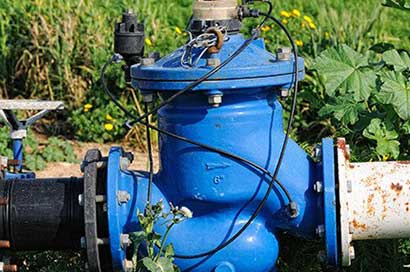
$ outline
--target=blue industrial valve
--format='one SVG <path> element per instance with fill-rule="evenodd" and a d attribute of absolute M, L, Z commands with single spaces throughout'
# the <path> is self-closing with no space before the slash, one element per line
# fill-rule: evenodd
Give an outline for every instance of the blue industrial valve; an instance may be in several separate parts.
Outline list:
<path fill-rule="evenodd" d="M 162 101 L 158 113 L 160 168 L 156 174 L 128 169 L 134 157 L 119 147 L 113 147 L 106 158 L 97 150 L 89 150 L 82 165 L 84 177 L 67 179 L 0 179 L 0 240 L 9 242 L 8 247 L 18 250 L 25 249 L 67 248 L 86 249 L 90 271 L 130 271 L 135 264 L 128 258 L 129 234 L 140 230 L 137 212 L 145 210 L 148 200 L 155 204 L 162 200 L 167 211 L 171 208 L 168 203 L 189 208 L 194 216 L 175 226 L 169 234 L 167 242 L 172 243 L 175 250 L 175 263 L 184 271 L 227 271 L 233 272 L 252 271 L 259 272 L 274 271 L 280 248 L 277 234 L 284 232 L 310 239 L 324 238 L 327 263 L 334 266 L 349 265 L 354 256 L 353 240 L 410 237 L 407 201 L 410 195 L 410 186 L 403 177 L 409 169 L 406 163 L 391 162 L 375 163 L 350 163 L 348 145 L 342 140 L 323 139 L 322 144 L 316 148 L 313 157 L 287 136 L 283 123 L 283 109 L 278 98 L 287 96 L 289 92 L 305 75 L 304 60 L 288 48 L 279 48 L 275 54 L 268 52 L 263 39 L 254 32 L 251 39 L 247 39 L 239 32 L 242 17 L 259 15 L 255 10 L 241 9 L 235 0 L 195 0 L 193 16 L 188 26 L 192 36 L 188 43 L 166 57 L 138 59 L 143 50 L 140 41 L 143 33 L 128 33 L 131 24 L 136 24 L 135 17 L 130 13 L 125 14 L 123 25 L 117 25 L 117 33 L 130 47 L 116 46 L 129 51 L 133 61 L 141 62 L 125 69 L 130 74 L 133 87 L 141 91 L 145 102 Z M 30 206 L 29 214 L 25 210 L 28 191 L 24 187 L 36 193 L 35 202 L 46 203 L 53 194 L 55 206 L 37 205 Z M 155 231 L 163 235 L 166 229 L 162 224 L 156 224 Z M 381 169 L 390 169 L 381 176 Z M 138 23 L 138 30 L 142 32 L 143 26 Z M 284 140 L 287 144 L 282 155 Z M 120 60 L 122 56 L 117 55 L 114 60 Z"/>

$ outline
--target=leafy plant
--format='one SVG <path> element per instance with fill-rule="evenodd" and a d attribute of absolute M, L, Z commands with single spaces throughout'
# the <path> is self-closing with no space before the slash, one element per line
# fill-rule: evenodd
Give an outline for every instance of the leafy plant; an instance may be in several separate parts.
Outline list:
<path fill-rule="evenodd" d="M 385 6 L 395 8 L 404 10 L 409 11 L 410 9 L 410 2 L 407 0 L 386 0 L 386 2 L 384 4 Z"/>
<path fill-rule="evenodd" d="M 48 162 L 69 162 L 74 163 L 79 162 L 70 143 L 65 140 L 60 139 L 56 137 L 50 137 L 46 141 L 41 143 L 37 140 L 35 135 L 29 130 L 27 136 L 24 140 L 25 151 L 24 154 L 24 163 L 26 168 L 33 171 L 37 170 L 41 170 L 46 167 Z M 13 156 L 11 143 L 12 142 L 9 136 L 9 129 L 6 125 L 0 128 L 0 156 L 5 156 L 11 158 Z"/>
<path fill-rule="evenodd" d="M 396 159 L 400 156 L 398 131 L 402 130 L 404 123 L 410 119 L 410 61 L 409 54 L 403 50 L 390 49 L 381 54 L 381 60 L 376 62 L 377 55 L 371 58 L 356 52 L 346 45 L 329 49 L 323 52 L 316 60 L 313 68 L 317 70 L 323 80 L 326 92 L 329 97 L 335 97 L 318 112 L 323 116 L 331 116 L 339 121 L 351 130 L 345 130 L 346 134 L 355 131 L 359 133 L 362 129 L 364 138 L 377 141 L 376 154 L 382 158 L 392 158 Z M 358 120 L 362 118 L 367 125 L 366 130 Z"/>
<path fill-rule="evenodd" d="M 167 244 L 167 238 L 172 228 L 183 221 L 192 217 L 192 213 L 188 208 L 184 207 L 178 208 L 170 204 L 171 207 L 169 212 L 165 212 L 162 200 L 153 206 L 147 205 L 145 213 L 138 213 L 139 222 L 142 230 L 134 233 L 129 237 L 132 239 L 134 247 L 134 262 L 136 264 L 136 271 L 165 272 L 170 272 L 179 271 L 178 267 L 173 262 L 174 249 L 172 244 Z M 162 236 L 154 231 L 154 226 L 158 223 L 166 226 L 166 230 L 163 236 Z M 139 253 L 143 247 L 147 256 L 140 259 L 138 257 L 138 251 Z"/>

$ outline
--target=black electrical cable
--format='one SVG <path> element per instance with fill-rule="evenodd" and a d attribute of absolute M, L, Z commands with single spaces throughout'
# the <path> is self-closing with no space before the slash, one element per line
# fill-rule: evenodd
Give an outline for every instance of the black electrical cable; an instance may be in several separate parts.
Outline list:
<path fill-rule="evenodd" d="M 181 255 L 175 254 L 174 257 L 184 259 L 195 259 L 205 257 L 216 253 L 224 248 L 236 240 L 239 236 L 243 234 L 246 229 L 250 226 L 255 218 L 259 215 L 267 201 L 273 188 L 274 183 L 277 179 L 277 176 L 281 167 L 286 150 L 292 128 L 294 117 L 296 110 L 297 99 L 298 93 L 299 68 L 298 61 L 298 52 L 294 40 L 292 36 L 285 26 L 278 20 L 269 14 L 263 13 L 259 14 L 269 18 L 275 22 L 285 33 L 291 44 L 294 54 L 294 92 L 290 117 L 288 123 L 284 140 L 275 170 L 273 176 L 266 193 L 264 197 L 252 215 L 248 220 L 241 228 L 238 232 L 222 244 L 211 250 L 200 254 L 190 255 Z M 290 205 L 296 205 L 296 203 L 291 202 Z M 297 216 L 297 214 L 293 214 L 293 217 Z M 297 213 L 297 207 L 290 207 L 295 208 Z"/>
<path fill-rule="evenodd" d="M 150 126 L 146 125 L 147 148 L 148 153 L 149 173 L 149 179 L 147 193 L 147 200 L 148 208 L 151 208 L 152 185 L 153 181 L 154 170 L 154 166 L 152 150 L 152 146 L 151 135 Z M 149 103 L 145 101 L 145 112 L 148 112 L 149 108 Z M 145 122 L 148 124 L 150 124 L 149 116 L 147 116 Z"/>
<path fill-rule="evenodd" d="M 273 11 L 273 4 L 268 0 L 254 0 L 260 2 L 265 3 L 269 6 L 269 10 L 268 10 L 267 14 L 271 15 Z M 261 24 L 260 24 L 261 26 L 265 25 L 267 21 L 269 18 L 270 17 L 266 16 L 265 17 Z"/>
<path fill-rule="evenodd" d="M 157 106 L 141 116 L 132 121 L 129 125 L 133 125 L 139 123 L 148 116 L 155 113 L 164 106 L 170 103 L 180 96 L 190 91 L 215 74 L 228 64 L 246 49 L 255 38 L 257 38 L 258 33 L 254 32 L 250 38 L 245 41 L 242 45 L 235 53 L 228 57 L 225 61 L 197 80 L 187 86 L 183 89 L 174 94 L 162 102 Z"/>
<path fill-rule="evenodd" d="M 186 142 L 200 146 L 226 156 L 234 158 L 247 163 L 259 170 L 273 178 L 264 197 L 251 217 L 239 231 L 228 240 L 219 246 L 207 252 L 201 254 L 184 256 L 182 255 L 175 255 L 176 258 L 193 259 L 205 257 L 216 253 L 230 244 L 240 236 L 260 213 L 268 198 L 273 187 L 275 181 L 277 181 L 277 175 L 280 169 L 286 149 L 292 127 L 296 106 L 298 91 L 298 53 L 293 39 L 291 35 L 284 25 L 278 20 L 269 14 L 263 13 L 259 13 L 273 20 L 284 31 L 292 45 L 294 53 L 295 74 L 294 81 L 294 93 L 291 113 L 284 141 L 275 171 L 273 176 L 265 169 L 261 167 L 255 167 L 255 164 L 240 157 L 218 149 L 198 143 L 183 137 L 162 130 L 142 121 L 143 116 L 136 120 L 137 121 L 159 132 Z M 112 59 L 104 65 L 102 72 L 102 78 L 105 91 L 111 98 L 115 104 L 129 116 L 133 116 L 130 112 L 121 105 L 109 91 L 106 85 L 104 74 L 108 65 L 114 61 Z M 163 104 L 150 112 L 147 116 L 155 112 L 163 106 L 169 103 L 174 99 L 183 94 L 182 91 L 186 92 L 189 90 L 182 90 L 178 96 L 173 95 L 171 101 L 167 102 L 168 99 L 160 104 Z M 289 203 L 293 217 L 297 216 L 297 211 L 296 204 L 291 199 L 289 193 L 287 193 L 290 203 Z M 202 78 L 189 85 L 193 88 L 200 84 L 202 81 L 207 80 Z M 283 184 L 280 188 L 284 189 L 285 195 L 287 191 Z M 135 121 L 128 125 L 131 126 L 135 123 Z M 199 82 L 192 87 L 196 82 Z M 279 181 L 279 187 L 281 184 Z M 213 74 L 207 76 L 209 77 Z"/>

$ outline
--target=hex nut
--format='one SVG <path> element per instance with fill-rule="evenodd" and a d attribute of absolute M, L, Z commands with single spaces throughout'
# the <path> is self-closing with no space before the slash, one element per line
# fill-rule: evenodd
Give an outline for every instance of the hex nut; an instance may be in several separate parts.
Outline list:
<path fill-rule="evenodd" d="M 207 61 L 207 66 L 216 67 L 220 65 L 221 63 L 220 59 L 218 58 L 208 58 Z"/>
<path fill-rule="evenodd" d="M 354 260 L 355 258 L 355 250 L 353 246 L 350 246 L 349 249 L 349 256 L 351 260 Z"/>
<path fill-rule="evenodd" d="M 81 237 L 80 240 L 80 244 L 81 248 L 86 248 L 86 238 L 85 237 Z"/>
<path fill-rule="evenodd" d="M 320 181 L 316 181 L 314 185 L 313 186 L 314 190 L 318 193 L 322 193 L 323 191 L 323 183 Z"/>
<path fill-rule="evenodd" d="M 78 197 L 78 202 L 80 206 L 83 206 L 84 204 L 83 196 L 84 198 L 83 194 L 79 194 Z"/>
<path fill-rule="evenodd" d="M 132 272 L 134 269 L 134 263 L 132 261 L 125 259 L 123 265 L 124 263 L 124 268 L 126 272 Z"/>
<path fill-rule="evenodd" d="M 282 61 L 289 61 L 291 56 L 291 48 L 287 47 L 280 47 L 282 48 L 278 48 L 276 53 L 277 57 L 277 60 Z"/>
<path fill-rule="evenodd" d="M 132 243 L 131 238 L 130 240 L 129 234 L 121 234 L 120 239 L 121 247 L 124 249 L 128 248 Z"/>
<path fill-rule="evenodd" d="M 130 199 L 131 198 L 130 194 L 126 191 L 118 191 L 117 195 L 117 199 L 120 206 L 121 205 L 127 203 Z"/>
<path fill-rule="evenodd" d="M 128 170 L 129 165 L 130 167 L 131 161 L 128 159 L 130 158 L 125 157 L 121 157 L 120 160 L 120 168 L 123 172 L 124 171 Z"/>
<path fill-rule="evenodd" d="M 222 102 L 222 95 L 210 95 L 208 98 L 208 103 L 214 107 L 218 107 Z"/>
<path fill-rule="evenodd" d="M 280 97 L 283 99 L 289 97 L 290 93 L 289 89 L 287 88 L 281 88 L 280 91 Z"/>
<path fill-rule="evenodd" d="M 150 66 L 155 64 L 155 59 L 153 58 L 143 58 L 141 61 L 141 65 L 144 66 Z"/>
<path fill-rule="evenodd" d="M 321 145 L 316 145 L 313 150 L 312 154 L 314 158 L 318 161 L 321 161 L 322 157 L 322 149 Z"/>
<path fill-rule="evenodd" d="M 323 225 L 319 225 L 318 227 L 317 225 L 316 231 L 316 235 L 317 233 L 318 237 L 322 238 L 324 236 L 325 232 L 325 226 Z"/>
<path fill-rule="evenodd" d="M 143 102 L 148 103 L 152 103 L 154 100 L 154 94 L 152 93 L 148 93 L 150 94 L 144 94 L 143 97 Z"/>

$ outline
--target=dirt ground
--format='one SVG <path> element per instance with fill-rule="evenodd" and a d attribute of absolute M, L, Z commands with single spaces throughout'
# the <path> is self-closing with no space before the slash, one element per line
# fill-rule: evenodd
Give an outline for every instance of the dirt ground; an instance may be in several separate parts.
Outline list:
<path fill-rule="evenodd" d="M 74 163 L 58 162 L 49 163 L 45 170 L 40 171 L 36 171 L 36 176 L 39 178 L 62 177 L 78 177 L 82 176 L 80 169 L 80 164 L 84 157 L 87 151 L 91 149 L 97 148 L 102 151 L 103 156 L 107 156 L 111 147 L 114 146 L 119 146 L 119 144 L 108 144 L 88 143 L 84 143 L 73 141 L 71 141 L 72 146 L 77 157 L 79 161 L 78 163 Z M 148 170 L 148 159 L 146 154 L 140 152 L 134 151 L 129 148 L 124 148 L 124 150 L 133 152 L 135 158 L 130 168 L 137 170 Z M 158 170 L 158 157 L 157 152 L 154 152 L 155 169 Z"/>

